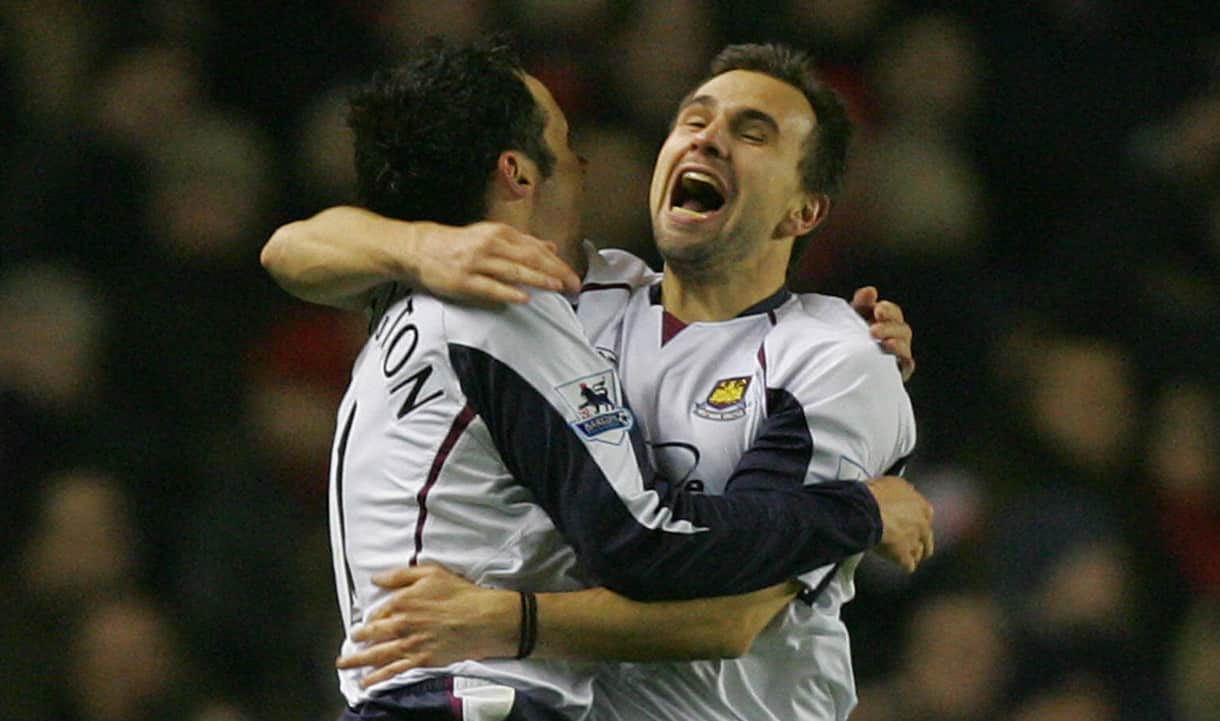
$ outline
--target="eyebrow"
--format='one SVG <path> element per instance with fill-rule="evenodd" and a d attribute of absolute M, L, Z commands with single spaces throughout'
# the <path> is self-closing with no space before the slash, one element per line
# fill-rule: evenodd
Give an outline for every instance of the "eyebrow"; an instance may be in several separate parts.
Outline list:
<path fill-rule="evenodd" d="M 739 125 L 744 121 L 752 121 L 764 124 L 774 133 L 778 135 L 780 131 L 778 123 L 770 114 L 754 108 L 746 108 L 740 112 L 738 117 L 733 120 L 733 125 Z M 697 96 L 689 96 L 679 105 L 679 113 L 689 107 L 695 105 L 701 105 L 713 110 L 718 105 L 718 101 L 710 95 L 699 95 Z"/>

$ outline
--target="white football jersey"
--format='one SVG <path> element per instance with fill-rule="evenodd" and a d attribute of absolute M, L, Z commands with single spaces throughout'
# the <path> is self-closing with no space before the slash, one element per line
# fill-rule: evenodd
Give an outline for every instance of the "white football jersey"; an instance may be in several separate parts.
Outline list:
<path fill-rule="evenodd" d="M 536 591 L 572 590 L 594 582 L 640 598 L 677 598 L 740 592 L 769 585 L 820 564 L 845 548 L 866 549 L 880 532 L 876 506 L 867 492 L 772 488 L 757 493 L 747 484 L 723 497 L 682 494 L 666 505 L 657 493 L 635 418 L 626 407 L 613 365 L 589 346 L 571 305 L 557 294 L 536 292 L 529 303 L 490 310 L 449 305 L 429 296 L 389 288 L 375 308 L 372 334 L 356 361 L 350 386 L 340 406 L 332 459 L 330 499 L 332 552 L 341 613 L 347 634 L 342 653 L 359 650 L 349 635 L 389 595 L 370 581 L 376 573 L 419 563 L 438 563 L 482 585 Z M 578 719 L 590 704 L 591 670 L 584 665 L 528 660 L 464 661 L 444 668 L 414 669 L 367 690 L 359 688 L 359 671 L 339 671 L 340 687 L 354 706 L 378 691 L 441 675 L 481 678 L 527 691 L 539 702 Z M 826 535 L 826 505 L 837 507 L 843 519 Z M 767 529 L 758 529 L 758 518 L 768 518 Z"/>
<path fill-rule="evenodd" d="M 659 285 L 634 291 L 618 329 L 619 343 L 614 345 L 612 324 L 602 324 L 595 345 L 609 347 L 618 361 L 626 400 L 635 411 L 664 482 L 657 487 L 667 493 L 718 494 L 780 474 L 812 484 L 840 481 L 862 481 L 897 469 L 916 444 L 913 412 L 893 358 L 880 350 L 861 318 L 842 300 L 814 294 L 796 296 L 784 290 L 727 322 L 685 324 L 662 311 Z M 595 687 L 595 718 L 618 721 L 710 720 L 775 721 L 846 719 L 856 700 L 847 632 L 838 611 L 854 594 L 852 575 L 859 556 L 802 575 L 808 590 L 763 631 L 748 654 L 739 659 L 673 663 L 602 664 Z"/>

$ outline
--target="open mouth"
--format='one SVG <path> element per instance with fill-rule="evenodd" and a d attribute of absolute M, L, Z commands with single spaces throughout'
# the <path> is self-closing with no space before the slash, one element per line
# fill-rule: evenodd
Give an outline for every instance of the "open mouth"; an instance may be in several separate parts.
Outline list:
<path fill-rule="evenodd" d="M 725 204 L 725 197 L 716 180 L 708 174 L 694 170 L 683 171 L 674 186 L 671 199 L 671 209 L 675 212 L 694 218 L 706 218 L 718 211 Z"/>

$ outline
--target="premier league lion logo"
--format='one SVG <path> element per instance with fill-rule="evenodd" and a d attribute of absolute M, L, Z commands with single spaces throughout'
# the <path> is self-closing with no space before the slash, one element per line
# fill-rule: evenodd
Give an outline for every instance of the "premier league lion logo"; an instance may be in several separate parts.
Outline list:
<path fill-rule="evenodd" d="M 595 413 L 601 412 L 603 409 L 608 410 L 613 409 L 614 404 L 610 399 L 605 389 L 604 383 L 599 383 L 594 388 L 581 382 L 580 387 L 580 392 L 584 400 L 579 409 L 584 410 L 591 409 Z"/>
<path fill-rule="evenodd" d="M 587 440 L 619 445 L 634 425 L 634 418 L 630 410 L 623 407 L 617 378 L 611 370 L 577 379 L 556 387 L 574 416 L 569 418 L 569 425 Z"/>

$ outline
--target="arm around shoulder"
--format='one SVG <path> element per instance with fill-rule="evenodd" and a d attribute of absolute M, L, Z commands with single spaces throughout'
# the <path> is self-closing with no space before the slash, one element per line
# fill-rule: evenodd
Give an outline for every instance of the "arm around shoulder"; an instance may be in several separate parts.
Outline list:
<path fill-rule="evenodd" d="M 260 258 L 262 265 L 285 291 L 305 301 L 345 309 L 360 309 L 366 304 L 369 292 L 384 283 L 397 280 L 414 281 L 413 246 L 416 229 L 413 224 L 382 217 L 365 209 L 349 206 L 337 206 L 323 211 L 307 219 L 289 223 L 277 229 L 263 248 Z"/>

